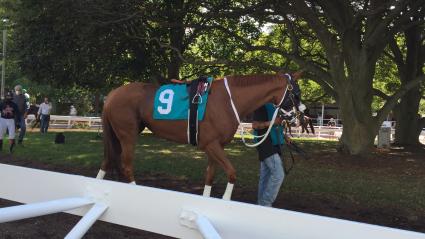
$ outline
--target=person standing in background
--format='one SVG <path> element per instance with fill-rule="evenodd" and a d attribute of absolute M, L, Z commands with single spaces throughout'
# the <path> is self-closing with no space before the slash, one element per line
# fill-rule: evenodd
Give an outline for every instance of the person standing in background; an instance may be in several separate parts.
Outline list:
<path fill-rule="evenodd" d="M 75 105 L 71 105 L 70 108 L 70 114 L 69 112 L 70 116 L 76 116 L 77 115 L 77 111 L 75 107 L 73 106 Z"/>
<path fill-rule="evenodd" d="M 77 111 L 75 107 L 73 106 L 75 105 L 71 105 L 70 108 L 70 116 L 75 117 L 77 115 Z M 74 123 L 73 119 L 72 121 L 71 119 L 70 125 L 67 127 L 73 127 Z"/>
<path fill-rule="evenodd" d="M 20 113 L 18 118 L 16 119 L 16 123 L 20 129 L 18 140 L 18 144 L 22 144 L 26 131 L 26 120 L 28 112 L 30 106 L 28 101 L 23 93 L 21 85 L 16 85 L 14 89 L 15 93 L 13 97 L 13 101 L 17 106 Z"/>
<path fill-rule="evenodd" d="M 43 133 L 47 133 L 47 132 L 49 125 L 50 118 L 50 114 L 52 107 L 50 103 L 49 102 L 47 97 L 45 97 L 44 100 L 44 102 L 40 104 L 39 110 L 38 113 L 40 117 L 40 132 Z"/>
<path fill-rule="evenodd" d="M 11 92 L 7 92 L 5 96 L 4 102 L 0 102 L 0 151 L 2 151 L 3 145 L 3 137 L 7 130 L 8 131 L 9 141 L 9 152 L 12 153 L 15 145 L 15 119 L 20 117 L 19 116 L 19 111 L 17 105 L 12 101 L 13 97 L 13 93 Z"/>

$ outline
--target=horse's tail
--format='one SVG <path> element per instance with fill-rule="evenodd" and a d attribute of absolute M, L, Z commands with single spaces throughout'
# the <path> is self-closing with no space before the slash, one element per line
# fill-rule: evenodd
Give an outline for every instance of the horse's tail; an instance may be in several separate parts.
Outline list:
<path fill-rule="evenodd" d="M 109 117 L 108 112 L 104 110 L 102 117 L 103 132 L 104 154 L 104 160 L 103 165 L 105 166 L 105 170 L 113 175 L 117 173 L 119 179 L 122 179 L 122 173 L 120 159 L 121 151 L 122 151 L 120 142 L 111 124 Z"/>

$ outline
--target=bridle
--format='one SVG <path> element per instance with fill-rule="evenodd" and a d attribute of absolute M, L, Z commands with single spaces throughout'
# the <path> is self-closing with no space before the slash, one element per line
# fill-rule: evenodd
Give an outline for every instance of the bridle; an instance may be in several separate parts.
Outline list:
<path fill-rule="evenodd" d="M 279 108 L 280 113 L 279 117 L 280 116 L 291 123 L 296 119 L 300 118 L 301 115 L 303 110 L 300 110 L 300 106 L 304 104 L 297 104 L 295 100 L 295 95 L 293 91 L 294 87 L 293 84 L 295 84 L 292 79 L 291 75 L 287 74 L 285 74 L 288 80 L 288 88 L 289 92 L 288 96 L 291 104 L 292 109 L 288 111 L 284 109 L 286 107 L 282 105 L 280 105 L 280 110 Z"/>

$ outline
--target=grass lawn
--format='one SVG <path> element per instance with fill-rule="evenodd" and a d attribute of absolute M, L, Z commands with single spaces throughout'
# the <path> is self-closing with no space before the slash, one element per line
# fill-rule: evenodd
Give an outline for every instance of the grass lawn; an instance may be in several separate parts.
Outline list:
<path fill-rule="evenodd" d="M 333 200 L 342 200 L 349 201 L 355 204 L 363 204 L 375 207 L 391 207 L 396 206 L 412 212 L 425 212 L 425 179 L 421 173 L 425 169 L 416 169 L 415 166 L 397 169 L 385 163 L 377 166 L 374 158 L 358 161 L 363 162 L 371 159 L 372 167 L 368 164 L 357 164 L 357 159 L 335 158 L 339 155 L 335 152 L 336 141 L 300 140 L 295 139 L 298 143 L 312 154 L 312 160 L 297 160 L 294 168 L 285 179 L 282 191 L 286 193 L 296 193 L 320 196 Z M 24 147 L 17 147 L 14 155 L 22 158 L 26 158 L 52 164 L 93 168 L 99 167 L 102 159 L 103 148 L 101 139 L 96 137 L 96 132 L 66 132 L 66 145 L 57 145 L 53 142 L 55 133 L 49 133 L 44 135 L 34 132 L 28 132 Z M 188 145 L 180 145 L 156 138 L 147 133 L 140 136 L 136 151 L 136 158 L 135 162 L 136 174 L 151 173 L 160 173 L 180 177 L 185 177 L 202 185 L 205 170 L 207 163 L 203 153 Z M 237 138 L 233 143 L 227 146 L 226 151 L 237 171 L 237 186 L 256 190 L 258 181 L 259 164 L 255 149 L 245 147 Z M 219 170 L 217 181 L 222 184 L 226 182 L 223 171 Z M 401 155 L 396 162 L 405 160 Z M 380 155 L 381 159 L 387 157 Z"/>

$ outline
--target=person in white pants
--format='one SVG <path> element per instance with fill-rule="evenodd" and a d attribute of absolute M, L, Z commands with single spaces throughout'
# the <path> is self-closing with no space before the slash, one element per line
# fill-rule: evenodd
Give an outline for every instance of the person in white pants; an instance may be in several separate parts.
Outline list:
<path fill-rule="evenodd" d="M 0 151 L 2 150 L 3 142 L 3 137 L 5 134 L 7 130 L 8 132 L 9 144 L 10 145 L 9 150 L 11 154 L 15 145 L 15 120 L 19 115 L 19 111 L 17 105 L 12 101 L 13 97 L 13 95 L 11 92 L 7 92 L 4 101 L 0 103 Z"/>

